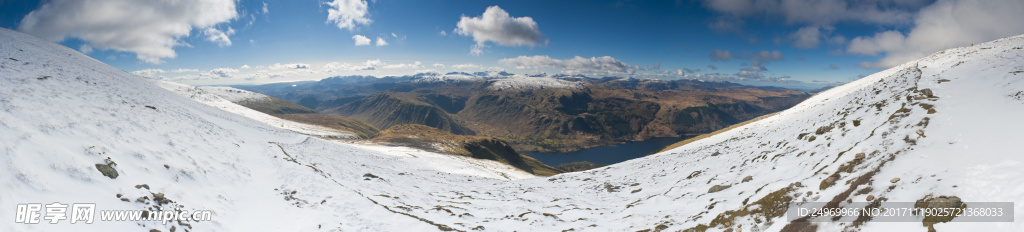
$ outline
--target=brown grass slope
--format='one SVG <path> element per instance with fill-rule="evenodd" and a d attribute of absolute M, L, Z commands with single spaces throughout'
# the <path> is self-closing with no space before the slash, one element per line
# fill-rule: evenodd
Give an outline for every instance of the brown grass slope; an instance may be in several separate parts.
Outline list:
<path fill-rule="evenodd" d="M 360 120 L 336 115 L 314 113 L 310 114 L 272 114 L 273 116 L 284 119 L 303 123 L 322 126 L 339 130 L 352 132 L 359 136 L 359 138 L 366 139 L 374 137 L 379 131 L 376 127 Z"/>
<path fill-rule="evenodd" d="M 410 124 L 399 124 L 391 127 L 379 133 L 372 141 L 385 144 L 414 147 L 427 150 L 481 159 L 493 160 L 504 163 L 533 174 L 541 176 L 550 176 L 563 172 L 546 165 L 530 157 L 517 153 L 506 141 L 490 137 L 457 135 L 424 125 Z"/>

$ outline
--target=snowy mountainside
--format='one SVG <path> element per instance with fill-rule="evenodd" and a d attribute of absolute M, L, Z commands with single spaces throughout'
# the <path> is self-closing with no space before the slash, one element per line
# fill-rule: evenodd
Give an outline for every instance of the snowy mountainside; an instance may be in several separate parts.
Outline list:
<path fill-rule="evenodd" d="M 238 102 L 268 100 L 271 98 L 261 94 L 229 87 L 195 87 L 182 84 L 165 81 L 155 81 L 157 85 L 170 91 L 208 105 L 214 107 L 280 128 L 293 131 L 304 134 L 322 137 L 341 138 L 353 138 L 358 137 L 354 133 L 317 125 L 307 124 L 283 119 L 239 105 Z"/>
<path fill-rule="evenodd" d="M 550 88 L 561 88 L 578 89 L 584 86 L 584 82 L 575 81 L 571 81 L 547 77 L 538 77 L 518 76 L 520 77 L 515 77 L 496 79 L 492 81 L 488 88 L 492 90 L 504 90 L 527 89 Z"/>
<path fill-rule="evenodd" d="M 243 90 L 231 87 L 221 86 L 201 86 L 203 87 L 198 87 L 210 93 L 220 97 L 231 102 L 253 101 L 257 101 L 269 99 L 270 97 L 265 95 L 253 92 L 247 90 Z"/>
<path fill-rule="evenodd" d="M 580 81 L 568 80 L 556 77 L 551 77 L 546 74 L 530 75 L 516 75 L 503 72 L 490 71 L 486 72 L 471 73 L 455 72 L 445 74 L 429 73 L 422 73 L 417 75 L 413 82 L 462 82 L 489 81 L 488 89 L 500 91 L 503 90 L 524 90 L 546 88 L 563 88 L 578 89 L 583 87 L 585 83 Z"/>
<path fill-rule="evenodd" d="M 160 192 L 175 202 L 163 206 L 215 210 L 214 221 L 186 222 L 196 231 L 416 231 L 435 230 L 538 231 L 707 230 L 778 231 L 786 229 L 889 231 L 928 231 L 920 222 L 867 222 L 854 229 L 850 223 L 790 224 L 777 209 L 791 202 L 812 201 L 834 202 L 895 201 L 912 202 L 929 196 L 956 196 L 967 202 L 1019 201 L 1023 196 L 1024 146 L 1017 135 L 1024 127 L 1018 116 L 1024 114 L 1024 37 L 1014 37 L 946 51 L 878 73 L 819 94 L 779 114 L 665 152 L 590 171 L 537 178 L 499 163 L 440 154 L 408 148 L 342 143 L 313 138 L 281 129 L 199 102 L 211 95 L 178 95 L 61 46 L 12 31 L 0 30 L 0 160 L 1 206 L 11 209 L 19 203 L 96 202 L 99 209 L 144 209 L 156 203 L 130 200 Z M 186 226 L 153 222 L 98 222 L 92 225 L 72 225 L 66 222 L 55 225 L 6 224 L 0 230 L 144 230 Z M 1016 214 L 1012 223 L 949 223 L 934 224 L 937 231 L 1024 231 L 1024 216 Z M 115 179 L 104 177 L 94 166 L 110 158 L 121 175 Z M 13 210 L 0 210 L 0 218 L 14 218 Z M 147 183 L 150 189 L 133 187 Z M 122 193 L 129 202 L 116 198 Z"/>
<path fill-rule="evenodd" d="M 210 210 L 214 212 L 212 221 L 162 223 L 158 221 L 136 222 L 101 222 L 98 215 L 94 224 L 71 224 L 66 220 L 53 224 L 25 224 L 5 223 L 0 226 L 1 231 L 125 231 L 157 229 L 168 232 L 173 225 L 180 231 L 189 227 L 193 231 L 289 231 L 293 230 L 376 231 L 424 230 L 437 227 L 412 217 L 394 213 L 367 199 L 361 191 L 366 174 L 396 170 L 425 179 L 474 178 L 479 181 L 533 177 L 528 174 L 499 163 L 408 149 L 328 142 L 274 127 L 194 100 L 218 100 L 200 93 L 187 99 L 159 87 L 152 82 L 113 68 L 70 49 L 35 37 L 0 28 L 0 125 L 0 196 L 0 204 L 10 210 L 0 210 L 0 218 L 15 219 L 15 205 L 30 203 L 96 203 L 98 210 L 145 210 L 161 206 L 165 209 Z M 101 174 L 95 164 L 106 164 L 112 160 L 119 175 L 112 179 Z M 160 193 L 171 203 L 158 204 L 152 200 Z M 404 185 L 402 179 L 390 179 L 390 183 Z M 318 168 L 337 165 L 343 168 Z"/>

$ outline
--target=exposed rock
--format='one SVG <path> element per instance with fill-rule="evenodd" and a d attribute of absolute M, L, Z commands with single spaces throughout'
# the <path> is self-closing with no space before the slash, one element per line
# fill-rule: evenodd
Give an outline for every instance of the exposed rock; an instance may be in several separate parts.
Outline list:
<path fill-rule="evenodd" d="M 714 185 L 716 186 L 712 186 L 708 191 L 708 193 L 712 193 L 721 191 L 729 188 L 732 185 Z"/>
<path fill-rule="evenodd" d="M 372 178 L 383 180 L 385 179 L 381 178 L 380 177 L 370 173 L 366 173 L 363 176 L 365 181 L 366 180 L 370 180 Z"/>
<path fill-rule="evenodd" d="M 922 89 L 921 92 L 923 94 L 927 97 L 930 98 L 935 98 L 933 91 L 929 89 Z"/>
<path fill-rule="evenodd" d="M 858 153 L 855 155 L 855 159 L 859 160 L 865 158 L 866 154 L 864 153 Z"/>
<path fill-rule="evenodd" d="M 837 174 L 833 174 L 825 179 L 820 183 L 819 188 L 821 190 L 827 189 L 827 188 L 832 186 L 838 181 L 839 177 Z"/>
<path fill-rule="evenodd" d="M 926 196 L 925 198 L 918 200 L 915 204 L 915 208 L 939 209 L 948 208 L 955 208 L 964 209 L 967 205 L 963 203 L 959 197 L 953 196 L 942 196 L 933 198 Z M 952 221 L 957 215 L 940 216 L 934 215 L 928 215 L 922 220 L 923 226 L 928 227 L 929 231 L 935 231 L 934 224 Z"/>
<path fill-rule="evenodd" d="M 894 178 L 890 180 L 891 183 L 895 183 L 901 180 L 899 179 L 901 178 Z"/>
<path fill-rule="evenodd" d="M 157 202 L 159 204 L 165 204 L 171 202 L 168 198 L 167 199 L 163 193 L 153 193 L 153 201 Z"/>
<path fill-rule="evenodd" d="M 100 171 L 104 176 L 106 176 L 112 179 L 116 179 L 119 175 L 117 171 L 112 167 L 108 164 L 96 164 L 95 166 L 99 172 Z"/>
<path fill-rule="evenodd" d="M 875 199 L 875 196 L 873 195 L 869 195 L 866 197 L 866 201 L 871 201 Z"/>
<path fill-rule="evenodd" d="M 743 181 L 741 182 L 745 182 L 743 183 L 751 181 L 754 178 L 751 176 L 747 176 L 741 180 Z"/>
<path fill-rule="evenodd" d="M 148 190 L 151 188 L 147 185 L 149 184 L 142 184 L 140 185 L 136 185 L 135 188 L 137 189 L 146 188 Z"/>

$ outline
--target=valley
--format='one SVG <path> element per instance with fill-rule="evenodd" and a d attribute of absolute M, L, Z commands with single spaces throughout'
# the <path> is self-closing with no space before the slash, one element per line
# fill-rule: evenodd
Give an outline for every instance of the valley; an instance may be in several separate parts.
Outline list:
<path fill-rule="evenodd" d="M 402 124 L 419 124 L 462 135 L 476 135 L 493 137 L 508 141 L 516 150 L 524 152 L 565 152 L 632 141 L 641 141 L 658 137 L 678 137 L 710 132 L 745 120 L 791 107 L 811 95 L 803 92 L 774 88 L 757 88 L 735 84 L 688 80 L 666 81 L 623 78 L 595 78 L 559 75 L 540 77 L 514 76 L 508 73 L 482 73 L 419 74 L 415 76 L 378 78 L 361 76 L 328 78 L 317 82 L 298 83 L 294 86 L 278 84 L 262 86 L 235 86 L 292 101 L 320 112 L 359 119 L 383 129 Z"/>

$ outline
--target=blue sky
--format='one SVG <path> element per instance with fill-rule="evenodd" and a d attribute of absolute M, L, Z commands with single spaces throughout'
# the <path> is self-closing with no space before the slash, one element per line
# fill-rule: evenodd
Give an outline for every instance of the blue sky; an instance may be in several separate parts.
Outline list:
<path fill-rule="evenodd" d="M 737 82 L 760 85 L 825 84 L 842 83 L 945 49 L 1024 33 L 1024 2 L 1015 0 L 984 1 L 970 0 L 929 1 L 923 0 L 823 1 L 791 0 L 565 1 L 443 1 L 439 0 L 399 1 L 395 0 L 271 1 L 228 0 L 84 1 L 75 0 L 23 1 L 0 0 L 0 26 L 29 33 L 58 42 L 118 68 L 142 75 L 193 84 L 248 84 L 320 79 L 340 75 L 406 75 L 420 72 L 483 71 L 506 71 L 518 74 L 555 73 L 670 79 L 687 78 Z M 358 45 L 357 35 L 369 39 L 369 44 Z"/>

